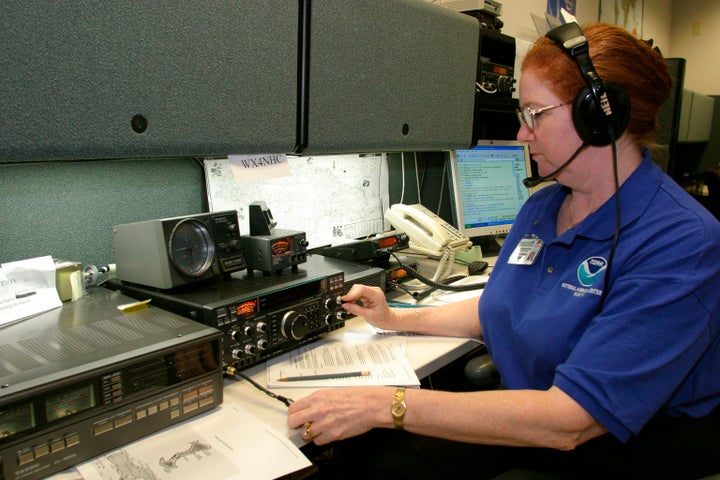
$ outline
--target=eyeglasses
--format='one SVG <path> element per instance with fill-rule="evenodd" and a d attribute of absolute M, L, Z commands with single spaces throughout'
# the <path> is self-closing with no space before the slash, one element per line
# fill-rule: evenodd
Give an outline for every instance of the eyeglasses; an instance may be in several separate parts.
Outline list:
<path fill-rule="evenodd" d="M 530 131 L 534 131 L 536 119 L 541 115 L 549 111 L 565 105 L 567 105 L 564 103 L 561 104 L 548 106 L 538 108 L 524 107 L 521 109 L 516 107 L 516 113 L 518 118 L 520 122 L 525 124 Z"/>

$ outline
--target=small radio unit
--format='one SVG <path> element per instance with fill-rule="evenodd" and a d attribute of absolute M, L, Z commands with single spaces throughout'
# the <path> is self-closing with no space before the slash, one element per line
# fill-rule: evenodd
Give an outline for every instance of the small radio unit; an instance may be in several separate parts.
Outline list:
<path fill-rule="evenodd" d="M 167 289 L 214 278 L 220 277 L 247 267 L 240 239 L 237 210 L 206 213 L 119 225 L 113 227 L 117 278 L 125 281 L 156 288 Z"/>
<path fill-rule="evenodd" d="M 156 308 L 147 308 L 129 313 L 121 313 L 116 306 L 134 302 L 130 298 L 103 288 L 95 287 L 79 300 L 5 328 L 0 346 L 0 449 L 0 477 L 4 480 L 33 480 L 43 478 L 214 408 L 222 402 L 223 374 L 220 364 L 221 335 L 218 330 Z"/>
<path fill-rule="evenodd" d="M 306 262 L 308 243 L 305 232 L 293 230 L 277 229 L 277 224 L 265 202 L 256 200 L 249 205 L 249 227 L 250 235 L 242 235 L 241 240 L 245 255 L 249 274 L 255 269 L 269 273 L 289 267 L 297 270 L 297 265 Z"/>
<path fill-rule="evenodd" d="M 241 241 L 247 264 L 248 272 L 252 273 L 256 269 L 263 272 L 269 273 L 286 268 L 297 268 L 298 265 L 307 261 L 307 246 L 306 233 L 301 231 L 279 229 L 275 229 L 271 235 L 241 236 Z"/>
<path fill-rule="evenodd" d="M 324 248 L 321 252 L 323 256 L 356 262 L 361 262 L 371 264 L 387 262 L 391 253 L 408 248 L 409 244 L 409 237 L 405 232 L 393 231 L 389 231 L 366 239 L 358 240 Z"/>
<path fill-rule="evenodd" d="M 125 294 L 140 300 L 152 299 L 151 304 L 217 328 L 223 332 L 223 365 L 226 372 L 244 369 L 312 341 L 324 334 L 344 326 L 347 316 L 339 298 L 344 292 L 344 272 L 336 268 L 304 264 L 303 268 L 275 272 L 271 275 L 253 275 L 249 273 L 234 273 L 228 281 L 211 283 L 193 287 L 189 286 L 167 291 L 146 288 L 136 285 L 111 282 L 111 288 L 117 288 Z"/>
<path fill-rule="evenodd" d="M 478 53 L 477 82 L 477 91 L 480 96 L 486 95 L 510 98 L 515 90 L 514 68 L 516 52 L 516 43 L 515 38 L 490 29 L 480 28 L 480 39 Z"/>

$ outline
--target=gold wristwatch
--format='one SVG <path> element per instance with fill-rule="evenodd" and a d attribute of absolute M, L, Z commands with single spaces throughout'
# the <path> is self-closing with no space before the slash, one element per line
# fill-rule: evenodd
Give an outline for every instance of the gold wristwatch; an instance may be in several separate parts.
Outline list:
<path fill-rule="evenodd" d="M 393 417 L 395 427 L 398 429 L 403 429 L 403 422 L 407 407 L 405 401 L 405 387 L 398 387 L 394 395 L 393 402 L 391 409 L 391 413 Z"/>

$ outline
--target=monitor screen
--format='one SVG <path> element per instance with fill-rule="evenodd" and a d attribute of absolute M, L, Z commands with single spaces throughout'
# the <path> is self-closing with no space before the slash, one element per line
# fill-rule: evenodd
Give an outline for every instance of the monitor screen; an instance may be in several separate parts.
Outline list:
<path fill-rule="evenodd" d="M 516 141 L 480 140 L 477 146 L 470 149 L 450 151 L 451 180 L 454 220 L 459 230 L 469 237 L 494 236 L 507 234 L 515 218 L 520 209 L 531 193 L 523 184 L 522 180 L 531 175 L 531 167 L 529 151 L 527 145 Z"/>

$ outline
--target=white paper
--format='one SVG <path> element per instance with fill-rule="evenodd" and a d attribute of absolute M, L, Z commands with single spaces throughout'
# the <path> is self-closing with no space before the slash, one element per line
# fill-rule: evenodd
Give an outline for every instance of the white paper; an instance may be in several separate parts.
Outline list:
<path fill-rule="evenodd" d="M 324 341 L 319 344 L 302 347 L 274 359 L 269 360 L 266 364 L 267 384 L 269 388 L 294 388 L 372 385 L 390 385 L 419 386 L 420 382 L 406 355 L 407 339 L 400 337 L 379 338 L 371 334 L 347 334 L 341 339 Z M 371 375 L 331 379 L 286 382 L 278 381 L 279 378 L 350 372 L 369 371 Z"/>
<path fill-rule="evenodd" d="M 274 169 L 262 168 L 253 169 L 268 176 L 240 182 L 233 172 L 237 170 L 238 156 L 231 159 L 204 159 L 209 208 L 213 211 L 237 210 L 242 234 L 249 234 L 249 205 L 256 201 L 264 201 L 277 224 L 277 229 L 304 231 L 310 248 L 339 243 L 385 231 L 386 225 L 383 215 L 389 201 L 389 193 L 386 154 L 349 154 L 345 155 L 306 156 L 289 156 L 285 165 L 289 166 L 290 175 L 268 178 Z"/>
<path fill-rule="evenodd" d="M 45 256 L 36 258 L 0 264 L 0 327 L 61 306 L 62 302 L 57 291 L 55 281 L 56 277 L 55 264 L 51 256 Z"/>
<path fill-rule="evenodd" d="M 245 182 L 290 176 L 291 171 L 285 154 L 267 154 L 265 155 L 234 155 L 228 157 L 234 179 L 239 182 Z"/>
<path fill-rule="evenodd" d="M 273 429 L 238 404 L 226 403 L 211 412 L 150 436 L 80 465 L 76 468 L 85 480 L 107 480 L 136 479 L 154 480 L 241 479 L 256 480 L 273 479 L 310 466 L 311 462 L 283 435 Z"/>

